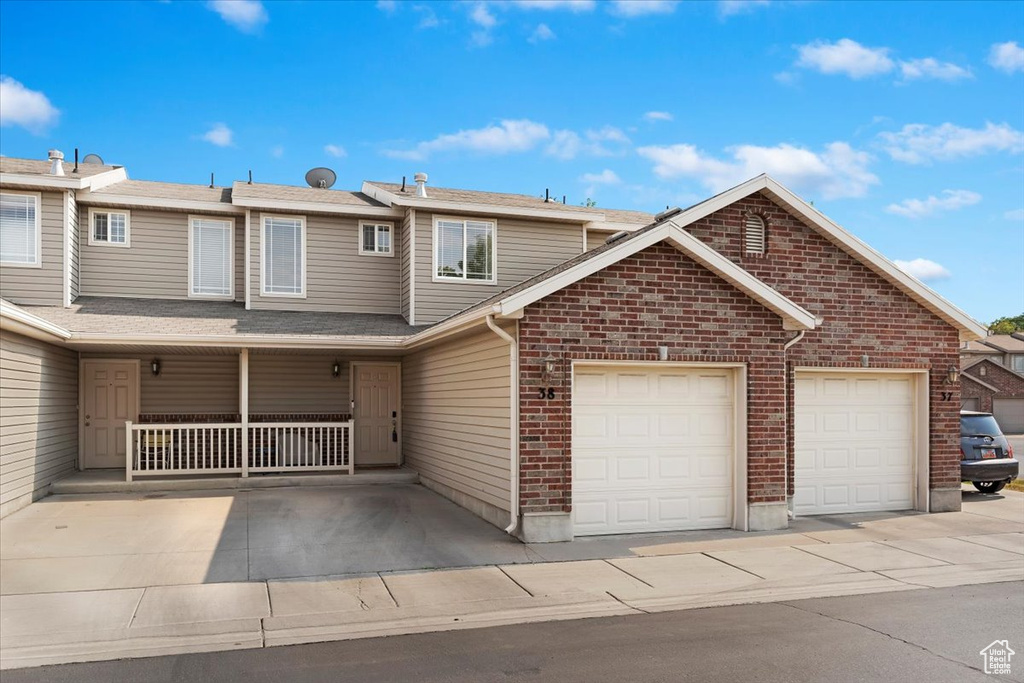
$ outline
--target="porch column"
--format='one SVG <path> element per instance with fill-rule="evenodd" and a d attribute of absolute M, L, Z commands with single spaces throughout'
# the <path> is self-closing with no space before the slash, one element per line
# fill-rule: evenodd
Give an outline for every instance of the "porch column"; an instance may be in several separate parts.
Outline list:
<path fill-rule="evenodd" d="M 238 403 L 241 423 L 241 477 L 248 477 L 249 457 L 248 441 L 249 411 L 249 351 L 246 347 L 240 351 L 239 362 L 239 399 Z"/>

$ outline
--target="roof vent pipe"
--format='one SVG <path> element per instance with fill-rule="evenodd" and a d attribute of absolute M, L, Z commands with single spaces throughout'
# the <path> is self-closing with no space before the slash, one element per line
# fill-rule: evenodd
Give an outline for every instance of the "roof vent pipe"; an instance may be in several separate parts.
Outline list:
<path fill-rule="evenodd" d="M 426 186 L 428 175 L 422 172 L 414 174 L 414 180 L 417 186 L 416 193 L 416 197 L 427 198 Z"/>
<path fill-rule="evenodd" d="M 52 149 L 48 151 L 48 158 L 51 164 L 50 174 L 56 176 L 65 176 L 62 163 L 64 156 L 62 152 L 56 149 Z"/>

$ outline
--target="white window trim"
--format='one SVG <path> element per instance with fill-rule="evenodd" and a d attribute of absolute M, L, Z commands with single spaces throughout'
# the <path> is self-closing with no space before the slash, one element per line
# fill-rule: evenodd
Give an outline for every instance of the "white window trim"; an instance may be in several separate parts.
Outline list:
<path fill-rule="evenodd" d="M 91 246 L 101 246 L 123 248 L 129 248 L 131 240 L 131 213 L 129 209 L 123 208 L 112 209 L 108 208 L 90 208 L 88 216 L 88 244 Z M 96 240 L 94 234 L 94 216 L 97 214 L 123 214 L 125 217 L 125 240 L 123 243 L 104 240 Z M 109 236 L 109 221 L 108 223 L 108 238 Z"/>
<path fill-rule="evenodd" d="M 393 257 L 395 253 L 395 228 L 394 223 L 381 221 L 359 221 L 359 255 L 385 257 Z M 383 252 L 372 250 L 366 250 L 364 240 L 364 226 L 370 226 L 383 227 L 387 227 L 390 235 L 390 246 L 389 251 Z M 375 231 L 375 240 L 376 238 L 376 229 Z"/>
<path fill-rule="evenodd" d="M 41 205 L 41 193 L 37 192 L 14 192 L 3 190 L 0 194 L 16 196 L 28 196 L 33 198 L 35 203 L 35 251 L 34 262 L 28 263 L 5 261 L 0 261 L 4 267 L 21 268 L 42 268 L 42 254 Z"/>
<path fill-rule="evenodd" d="M 496 285 L 498 280 L 498 222 L 494 219 L 469 217 L 432 215 L 432 224 L 433 224 L 431 249 L 432 253 L 432 265 L 431 276 L 433 282 L 451 283 L 477 285 Z M 465 223 L 469 221 L 488 223 L 493 226 L 492 250 L 492 278 L 488 280 L 465 278 L 465 272 L 462 278 L 448 277 L 441 277 L 437 276 L 438 262 L 438 229 L 440 221 L 463 222 L 465 232 Z"/>
<path fill-rule="evenodd" d="M 268 298 L 283 298 L 306 299 L 308 261 L 307 228 L 305 216 L 274 214 L 261 214 L 260 241 L 260 296 Z M 301 291 L 296 293 L 267 292 L 266 287 L 266 234 L 267 222 L 272 219 L 296 220 L 300 222 L 302 249 Z"/>
<path fill-rule="evenodd" d="M 233 217 L 194 215 L 188 215 L 188 298 L 218 300 L 234 300 L 235 290 L 235 221 Z M 194 224 L 196 220 L 224 222 L 229 230 L 229 290 L 229 294 L 211 294 L 193 292 L 194 278 L 193 260 L 194 252 Z"/>

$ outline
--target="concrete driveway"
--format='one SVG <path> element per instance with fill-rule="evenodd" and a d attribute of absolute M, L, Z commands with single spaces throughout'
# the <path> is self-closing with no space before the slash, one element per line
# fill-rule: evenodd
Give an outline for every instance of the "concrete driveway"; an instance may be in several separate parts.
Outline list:
<path fill-rule="evenodd" d="M 288 488 L 155 494 L 59 495 L 46 498 L 0 521 L 0 594 L 13 594 L 246 581 L 356 573 L 528 562 L 539 558 L 527 546 L 420 485 L 402 485 Z"/>

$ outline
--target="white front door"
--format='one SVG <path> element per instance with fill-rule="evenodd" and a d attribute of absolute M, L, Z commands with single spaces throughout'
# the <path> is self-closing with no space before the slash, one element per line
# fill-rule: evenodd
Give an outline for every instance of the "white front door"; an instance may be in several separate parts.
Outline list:
<path fill-rule="evenodd" d="M 400 453 L 399 432 L 399 364 L 353 363 L 354 385 L 354 401 L 355 443 L 354 462 L 357 466 L 398 465 Z"/>
<path fill-rule="evenodd" d="M 795 383 L 795 433 L 794 509 L 797 514 L 821 514 L 867 511 L 912 509 L 915 505 L 915 380 L 910 374 L 839 372 L 797 372 Z"/>
<path fill-rule="evenodd" d="M 589 535 L 731 527 L 733 519 L 733 468 L 736 459 L 734 373 L 730 369 L 657 366 L 576 366 L 572 402 L 572 490 L 574 535 Z"/>
<path fill-rule="evenodd" d="M 83 404 L 81 414 L 83 434 L 82 469 L 107 468 L 124 468 L 126 464 L 126 421 L 138 421 L 138 365 L 137 361 L 83 360 Z"/>

